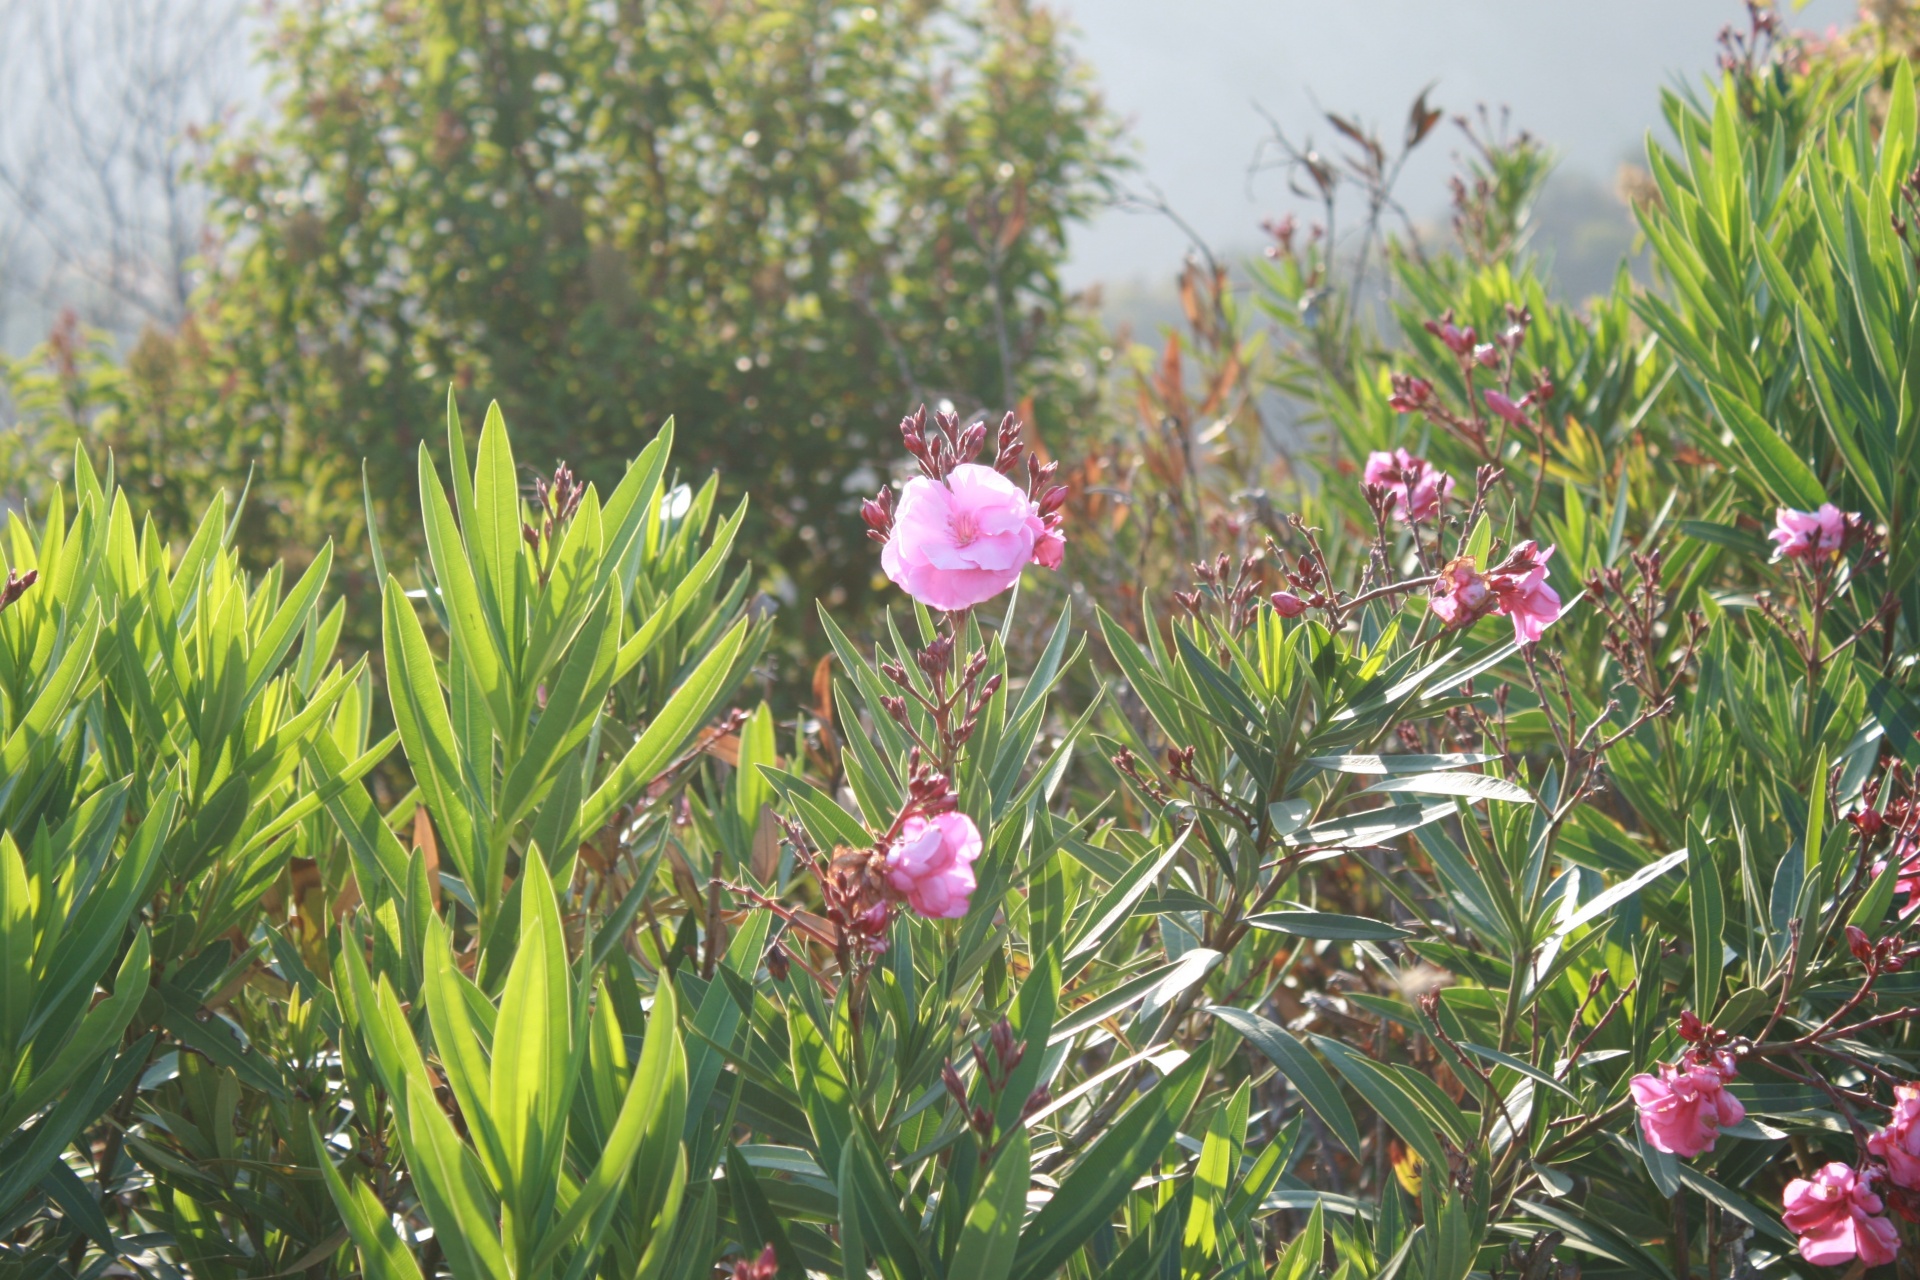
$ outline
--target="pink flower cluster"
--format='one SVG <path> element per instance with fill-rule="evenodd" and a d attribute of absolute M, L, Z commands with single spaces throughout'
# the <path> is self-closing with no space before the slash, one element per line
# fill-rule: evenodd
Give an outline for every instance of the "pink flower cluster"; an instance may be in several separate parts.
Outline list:
<path fill-rule="evenodd" d="M 1900 1242 L 1896 1226 L 1884 1215 L 1884 1200 L 1871 1189 L 1877 1170 L 1857 1170 L 1841 1162 L 1829 1162 L 1808 1179 L 1797 1178 L 1789 1182 L 1784 1192 L 1782 1222 L 1797 1235 L 1800 1253 L 1805 1260 L 1819 1266 L 1839 1266 L 1857 1259 L 1870 1268 L 1894 1261 Z"/>
<path fill-rule="evenodd" d="M 1900 1247 L 1897 1226 L 1885 1215 L 1886 1199 L 1872 1188 L 1883 1177 L 1901 1194 L 1920 1192 L 1920 1085 L 1904 1084 L 1895 1087 L 1895 1102 L 1889 1123 L 1868 1137 L 1866 1151 L 1882 1163 L 1852 1167 L 1840 1162 L 1828 1162 L 1810 1178 L 1797 1178 L 1788 1183 L 1783 1195 L 1783 1223 L 1796 1234 L 1802 1258 L 1817 1265 L 1840 1266 L 1857 1259 L 1869 1268 L 1893 1261 Z"/>
<path fill-rule="evenodd" d="M 1708 1054 L 1690 1049 L 1679 1064 L 1661 1063 L 1657 1074 L 1638 1074 L 1629 1081 L 1644 1138 L 1655 1150 L 1689 1158 L 1713 1150 L 1720 1128 L 1740 1123 L 1745 1117 L 1744 1106 L 1724 1088 L 1737 1072 L 1733 1056 L 1723 1051 Z"/>
<path fill-rule="evenodd" d="M 1401 448 L 1390 451 L 1375 451 L 1370 454 L 1363 472 L 1363 484 L 1385 490 L 1387 511 L 1410 523 L 1431 519 L 1442 509 L 1454 486 L 1454 480 L 1427 461 Z"/>
<path fill-rule="evenodd" d="M 1774 560 L 1786 558 L 1814 561 L 1833 557 L 1844 547 L 1851 525 L 1860 517 L 1839 511 L 1832 503 L 1824 503 L 1815 512 L 1801 511 L 1782 507 L 1776 511 L 1776 524 L 1769 536 L 1776 544 Z"/>
<path fill-rule="evenodd" d="M 977 605 L 1011 588 L 1029 563 L 1055 569 L 1062 563 L 1065 539 L 1057 524 L 1049 527 L 1039 505 L 1011 481 L 991 467 L 967 462 L 954 467 L 943 482 L 922 476 L 907 481 L 894 516 L 892 534 L 882 551 L 882 566 L 890 580 L 928 607 L 952 612 Z"/>
<path fill-rule="evenodd" d="M 941 411 L 929 422 L 924 406 L 901 422 L 902 441 L 917 461 L 921 474 L 907 481 L 897 502 L 889 487 L 861 506 L 870 537 L 883 543 L 882 566 L 889 579 L 927 607 L 950 612 L 973 607 L 1013 587 L 1028 564 L 1057 569 L 1064 559 L 1063 507 L 1068 490 L 1050 484 L 1058 465 L 1025 453 L 1022 425 L 1009 413 L 1000 424 L 993 466 L 975 463 L 988 437 L 984 422 L 961 428 L 954 413 Z M 1012 479 L 1025 454 L 1025 488 Z"/>
<path fill-rule="evenodd" d="M 1890 1179 L 1896 1186 L 1909 1190 L 1920 1190 L 1920 1085 L 1904 1084 L 1895 1087 L 1895 1104 L 1889 1124 L 1868 1138 L 1868 1151 L 1885 1162 Z"/>
<path fill-rule="evenodd" d="M 888 886 L 903 897 L 914 912 L 933 919 L 957 919 L 966 915 L 976 883 L 972 867 L 982 850 L 982 836 L 971 819 L 958 812 L 945 812 L 932 817 L 911 816 L 904 821 L 898 838 L 886 852 L 883 867 Z"/>
<path fill-rule="evenodd" d="M 1562 600 L 1546 580 L 1548 563 L 1555 548 L 1539 549 L 1534 540 L 1521 543 L 1502 563 L 1483 573 L 1478 570 L 1471 556 L 1460 556 L 1444 566 L 1430 591 L 1430 608 L 1450 628 L 1462 628 L 1493 612 L 1512 619 L 1517 643 L 1533 643 L 1559 615 Z"/>
<path fill-rule="evenodd" d="M 1900 1245 L 1898 1229 L 1886 1215 L 1886 1201 L 1873 1187 L 1883 1177 L 1896 1188 L 1896 1199 L 1920 1191 L 1920 1084 L 1897 1085 L 1890 1123 L 1866 1138 L 1866 1152 L 1878 1162 L 1856 1166 L 1830 1161 L 1808 1177 L 1791 1179 L 1784 1190 L 1782 1221 L 1796 1236 L 1803 1259 L 1818 1266 L 1841 1266 L 1856 1260 L 1870 1268 L 1894 1261 Z M 1642 1134 L 1653 1149 L 1687 1158 L 1713 1151 L 1720 1131 L 1745 1119 L 1745 1107 L 1726 1090 L 1736 1071 L 1734 1055 L 1719 1047 L 1729 1039 L 1688 1012 L 1682 1014 L 1678 1033 L 1691 1044 L 1678 1063 L 1660 1064 L 1657 1073 L 1638 1074 L 1629 1081 Z"/>

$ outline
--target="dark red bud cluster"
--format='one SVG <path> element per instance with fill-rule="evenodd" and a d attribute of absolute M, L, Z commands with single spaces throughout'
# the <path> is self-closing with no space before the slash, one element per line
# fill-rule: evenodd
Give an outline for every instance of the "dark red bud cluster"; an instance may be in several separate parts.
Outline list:
<path fill-rule="evenodd" d="M 1261 225 L 1263 229 L 1275 242 L 1264 250 L 1268 258 L 1277 258 L 1283 256 L 1291 257 L 1294 252 L 1294 239 L 1297 229 L 1297 221 L 1291 213 L 1277 220 L 1271 219 L 1264 220 Z"/>
<path fill-rule="evenodd" d="M 15 570 L 9 569 L 6 581 L 0 588 L 0 610 L 17 602 L 21 597 L 38 579 L 38 570 L 30 568 L 22 575 Z"/>
<path fill-rule="evenodd" d="M 1472 326 L 1460 327 L 1455 325 L 1453 313 L 1449 308 L 1438 321 L 1430 320 L 1424 323 L 1425 329 L 1436 337 L 1458 358 L 1469 359 L 1477 343 L 1477 336 Z"/>
<path fill-rule="evenodd" d="M 770 977 L 777 982 L 784 982 L 790 973 L 790 959 L 782 944 L 777 941 L 769 946 L 764 956 L 764 963 Z"/>
<path fill-rule="evenodd" d="M 924 674 L 931 678 L 942 676 L 950 669 L 954 643 L 952 636 L 943 632 L 916 654 L 916 660 Z"/>
<path fill-rule="evenodd" d="M 1013 476 L 1025 451 L 1023 436 L 1024 425 L 1009 411 L 1004 415 L 997 432 L 994 468 L 1004 475 Z M 1030 456 L 1026 459 L 1030 475 L 1040 464 L 1038 458 Z"/>
<path fill-rule="evenodd" d="M 1269 600 L 1275 611 L 1283 618 L 1295 618 L 1304 613 L 1308 607 L 1306 600 L 1291 591 L 1282 590 L 1271 593 Z"/>
<path fill-rule="evenodd" d="M 1522 343 L 1532 322 L 1530 308 L 1510 302 L 1505 308 L 1508 324 L 1499 336 L 1499 342 L 1510 351 L 1516 350 Z"/>
<path fill-rule="evenodd" d="M 1388 400 L 1389 407 L 1399 413 L 1409 413 L 1424 409 L 1433 401 L 1434 385 L 1428 380 L 1410 375 L 1395 373 L 1391 377 L 1391 390 Z"/>
<path fill-rule="evenodd" d="M 867 528 L 867 537 L 884 544 L 890 537 L 894 519 L 894 496 L 891 486 L 883 486 L 873 499 L 864 500 L 861 507 L 861 517 Z"/>
<path fill-rule="evenodd" d="M 1035 492 L 1043 491 L 1052 481 L 1060 468 L 1057 460 L 1042 461 L 1038 455 L 1028 454 L 1027 462 L 1028 491 L 1030 495 Z"/>
<path fill-rule="evenodd" d="M 927 408 L 923 405 L 901 420 L 900 427 L 903 445 L 916 460 L 921 474 L 943 482 L 956 466 L 977 461 L 987 442 L 989 429 L 983 420 L 961 426 L 957 413 L 942 409 L 933 415 L 930 429 Z M 994 468 L 1007 476 L 1015 475 L 1024 452 L 1023 426 L 1012 413 L 1006 413 L 995 434 Z M 1029 456 L 1028 465 L 1030 477 L 1040 465 Z"/>
<path fill-rule="evenodd" d="M 1901 972 L 1915 955 L 1920 955 L 1920 947 L 1903 947 L 1898 936 L 1890 935 L 1875 942 L 1860 927 L 1850 924 L 1844 929 L 1849 951 L 1865 968 L 1869 976 Z"/>
<path fill-rule="evenodd" d="M 1710 1029 L 1691 1009 L 1683 1009 L 1679 1017 L 1677 1030 L 1682 1039 L 1695 1044 L 1705 1043 Z"/>
<path fill-rule="evenodd" d="M 1864 807 L 1850 812 L 1845 819 L 1864 839 L 1871 840 L 1879 834 L 1886 825 L 1884 815 L 1879 811 L 1870 807 Z"/>
<path fill-rule="evenodd" d="M 950 1061 L 942 1065 L 941 1076 L 944 1086 L 951 1097 L 963 1108 L 970 1106 L 965 1084 Z"/>
<path fill-rule="evenodd" d="M 544 539 L 550 546 L 557 533 L 574 517 L 586 489 L 563 460 L 557 466 L 551 481 L 537 475 L 534 480 L 534 504 L 540 513 L 540 525 L 522 521 L 522 538 L 536 552 Z"/>

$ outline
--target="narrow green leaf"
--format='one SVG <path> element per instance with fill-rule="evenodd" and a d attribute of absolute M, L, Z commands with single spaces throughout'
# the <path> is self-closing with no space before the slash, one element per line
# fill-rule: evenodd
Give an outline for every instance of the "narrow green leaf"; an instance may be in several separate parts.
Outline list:
<path fill-rule="evenodd" d="M 952 1262 L 947 1270 L 947 1280 L 1008 1280 L 1018 1250 L 1030 1177 L 1030 1140 L 1025 1128 L 1016 1128 L 995 1160 L 967 1216 Z"/>
<path fill-rule="evenodd" d="M 1307 910 L 1289 910 L 1260 913 L 1247 917 L 1245 923 L 1251 927 L 1311 939 L 1384 941 L 1414 936 L 1411 932 L 1383 922 L 1357 916 Z"/>
<path fill-rule="evenodd" d="M 1206 1011 L 1218 1020 L 1225 1023 L 1262 1052 L 1351 1155 L 1359 1152 L 1361 1140 L 1357 1123 L 1331 1075 L 1304 1045 L 1276 1024 L 1255 1013 L 1227 1006 L 1209 1006 Z"/>

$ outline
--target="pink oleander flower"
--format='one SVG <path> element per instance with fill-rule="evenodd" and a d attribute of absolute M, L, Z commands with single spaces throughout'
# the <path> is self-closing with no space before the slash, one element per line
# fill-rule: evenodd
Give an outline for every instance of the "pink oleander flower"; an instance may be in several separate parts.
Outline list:
<path fill-rule="evenodd" d="M 1014 586 L 1027 563 L 1058 567 L 1065 543 L 1056 521 L 1043 516 L 1039 504 L 993 467 L 965 462 L 953 467 L 944 483 L 921 475 L 907 482 L 892 516 L 892 526 L 880 559 L 888 578 L 928 607 L 952 612 L 979 604 Z"/>
<path fill-rule="evenodd" d="M 884 871 L 889 887 L 903 896 L 914 912 L 933 919 L 953 919 L 965 916 L 976 881 L 971 867 L 982 851 L 981 835 L 971 819 L 955 811 L 928 818 L 913 816 L 904 822 L 899 838 L 886 853 Z"/>
<path fill-rule="evenodd" d="M 1631 1078 L 1630 1088 L 1637 1107 L 1641 1129 L 1646 1141 L 1657 1150 L 1689 1158 L 1713 1150 L 1720 1128 L 1739 1123 L 1745 1118 L 1744 1106 L 1724 1088 L 1735 1072 L 1731 1055 L 1716 1054 L 1712 1062 L 1687 1061 L 1661 1064 L 1657 1075 L 1644 1073 Z"/>
<path fill-rule="evenodd" d="M 1478 571 L 1471 556 L 1460 556 L 1444 566 L 1430 592 L 1430 607 L 1448 628 L 1463 628 L 1494 611 L 1499 603 L 1491 588 L 1487 576 Z"/>
<path fill-rule="evenodd" d="M 1895 1105 L 1890 1123 L 1869 1137 L 1867 1149 L 1886 1163 L 1889 1178 L 1896 1186 L 1909 1190 L 1920 1190 L 1920 1085 L 1904 1084 L 1895 1087 Z"/>
<path fill-rule="evenodd" d="M 1409 454 L 1405 449 L 1371 452 L 1363 472 L 1363 484 L 1386 489 L 1388 510 L 1404 521 L 1417 522 L 1431 518 L 1439 511 L 1451 492 L 1454 483 L 1451 477 L 1435 468 L 1427 460 Z"/>
<path fill-rule="evenodd" d="M 1888 854 L 1899 866 L 1895 884 L 1896 894 L 1905 894 L 1905 900 L 1899 911 L 1900 919 L 1907 919 L 1920 910 L 1920 848 L 1910 836 L 1898 836 Z M 1876 877 L 1885 871 L 1888 859 L 1882 858 L 1875 861 L 1873 870 Z"/>
<path fill-rule="evenodd" d="M 1488 575 L 1488 585 L 1497 600 L 1497 611 L 1511 618 L 1518 643 L 1530 643 L 1538 640 L 1546 627 L 1558 617 L 1562 601 L 1546 580 L 1546 566 L 1554 551 L 1552 546 L 1542 551 L 1530 540 L 1519 545 L 1503 564 Z"/>
<path fill-rule="evenodd" d="M 1807 512 L 1782 507 L 1776 511 L 1776 524 L 1769 536 L 1777 545 L 1773 559 L 1790 558 L 1812 560 L 1837 554 L 1844 544 L 1850 517 L 1840 511 L 1831 503 L 1823 503 L 1817 511 Z"/>
<path fill-rule="evenodd" d="M 1784 1190 L 1782 1222 L 1797 1235 L 1802 1258 L 1817 1266 L 1840 1266 L 1857 1259 L 1869 1267 L 1893 1262 L 1900 1243 L 1896 1226 L 1884 1215 L 1884 1200 L 1870 1189 L 1874 1174 L 1836 1161 L 1824 1165 L 1811 1179 L 1793 1179 Z"/>
<path fill-rule="evenodd" d="M 1277 613 L 1284 618 L 1292 618 L 1300 616 L 1308 607 L 1306 601 L 1291 591 L 1280 590 L 1271 594 L 1270 602 Z"/>
<path fill-rule="evenodd" d="M 1036 540 L 1032 562 L 1048 569 L 1059 569 L 1064 559 L 1065 538 L 1063 532 L 1057 524 L 1044 529 Z"/>

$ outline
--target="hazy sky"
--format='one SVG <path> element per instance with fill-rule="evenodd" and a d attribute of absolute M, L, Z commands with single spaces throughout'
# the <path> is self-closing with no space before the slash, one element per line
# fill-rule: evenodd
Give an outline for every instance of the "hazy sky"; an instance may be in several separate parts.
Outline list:
<path fill-rule="evenodd" d="M 1725 23 L 1746 20 L 1740 0 L 1056 0 L 1079 29 L 1079 48 L 1096 69 L 1109 103 L 1132 123 L 1140 172 L 1216 247 L 1252 244 L 1261 218 L 1291 207 L 1283 177 L 1270 173 L 1248 182 L 1247 165 L 1266 127 L 1253 105 L 1264 107 L 1294 135 L 1328 145 L 1333 131 L 1319 120 L 1314 104 L 1373 122 L 1387 140 L 1399 137 L 1409 105 L 1424 84 L 1437 81 L 1431 100 L 1453 115 L 1483 103 L 1511 106 L 1514 121 L 1560 150 L 1564 166 L 1606 180 L 1658 122 L 1659 91 L 1682 80 L 1694 83 L 1714 64 L 1716 34 Z M 1076 284 L 1163 276 L 1175 268 L 1185 242 L 1160 218 L 1113 210 L 1076 235 L 1069 277 Z M 1402 199 L 1418 215 L 1440 210 L 1457 133 L 1449 124 L 1430 137 L 1402 182 Z M 1813 0 L 1791 20 L 1814 31 L 1851 18 L 1852 0 Z"/>

